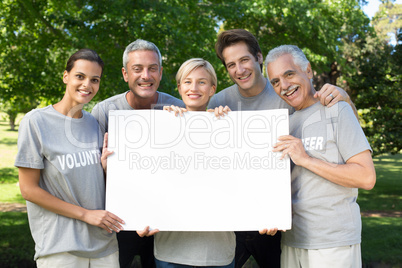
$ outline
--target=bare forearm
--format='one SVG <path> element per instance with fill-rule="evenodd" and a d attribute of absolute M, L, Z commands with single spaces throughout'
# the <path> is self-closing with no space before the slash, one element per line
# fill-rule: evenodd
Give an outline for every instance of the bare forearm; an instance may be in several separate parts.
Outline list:
<path fill-rule="evenodd" d="M 39 185 L 40 177 L 40 169 L 19 168 L 19 182 L 22 196 L 27 200 L 57 214 L 67 217 L 80 220 L 89 224 L 102 228 L 111 233 L 113 231 L 118 232 L 123 229 L 122 225 L 124 221 L 112 213 L 105 210 L 89 210 L 79 206 L 64 201 L 54 196 L 40 187 Z"/>
<path fill-rule="evenodd" d="M 80 220 L 84 222 L 84 216 L 87 210 L 81 207 L 64 201 L 52 195 L 46 191 L 39 187 L 30 187 L 29 189 L 25 189 L 21 188 L 22 195 L 25 199 L 42 207 L 50 211 L 63 216 Z"/>
<path fill-rule="evenodd" d="M 375 183 L 375 173 L 374 166 L 369 164 L 363 164 L 355 162 L 352 162 L 344 164 L 337 164 L 329 163 L 319 159 L 310 157 L 300 164 L 300 165 L 320 176 L 332 182 L 345 187 L 358 188 L 369 190 L 373 188 Z"/>

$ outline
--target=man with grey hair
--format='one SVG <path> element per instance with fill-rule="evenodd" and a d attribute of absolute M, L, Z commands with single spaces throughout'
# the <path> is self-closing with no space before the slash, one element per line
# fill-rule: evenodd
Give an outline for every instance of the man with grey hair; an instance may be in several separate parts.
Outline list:
<path fill-rule="evenodd" d="M 105 134 L 108 130 L 108 118 L 110 110 L 160 109 L 163 110 L 163 106 L 172 105 L 185 107 L 182 101 L 168 94 L 157 91 L 162 77 L 162 58 L 159 50 L 156 45 L 151 42 L 142 39 L 138 39 L 126 47 L 123 56 L 123 63 L 122 72 L 124 79 L 128 84 L 129 90 L 125 92 L 109 98 L 95 105 L 92 111 L 92 115 L 98 120 L 102 133 Z M 140 255 L 141 259 L 142 267 L 155 267 L 153 251 L 153 236 L 141 237 L 134 231 L 122 231 L 117 234 L 119 249 L 119 259 L 121 268 L 130 267 L 136 254 Z M 147 235 L 153 235 L 147 231 L 142 232 Z"/>
<path fill-rule="evenodd" d="M 361 267 L 361 223 L 360 210 L 356 201 L 358 193 L 358 188 L 369 190 L 373 188 L 376 180 L 376 176 L 371 154 L 371 149 L 355 115 L 350 105 L 345 102 L 341 101 L 331 106 L 323 106 L 314 96 L 316 92 L 311 81 L 313 74 L 311 66 L 301 49 L 292 45 L 284 45 L 273 49 L 268 54 L 265 61 L 268 78 L 276 93 L 288 104 L 296 110 L 290 117 L 290 135 L 281 136 L 273 151 L 282 152 L 282 158 L 288 155 L 294 164 L 291 175 L 292 207 L 292 229 L 282 233 L 282 242 L 281 266 L 290 268 L 309 267 Z"/>
<path fill-rule="evenodd" d="M 182 101 L 166 93 L 157 91 L 162 77 L 162 59 L 160 51 L 154 43 L 142 39 L 138 39 L 127 46 L 123 54 L 123 63 L 122 72 L 124 80 L 128 83 L 129 91 L 116 95 L 97 104 L 92 110 L 92 114 L 98 121 L 103 134 L 108 131 L 108 115 L 110 110 L 123 110 L 146 109 L 158 109 L 162 110 L 163 106 L 170 105 L 185 107 Z"/>

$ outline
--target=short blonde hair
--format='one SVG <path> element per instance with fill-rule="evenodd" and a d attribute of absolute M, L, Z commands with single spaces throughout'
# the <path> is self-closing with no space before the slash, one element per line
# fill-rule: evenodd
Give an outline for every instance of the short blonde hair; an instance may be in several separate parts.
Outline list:
<path fill-rule="evenodd" d="M 192 58 L 183 63 L 179 69 L 176 75 L 176 81 L 178 85 L 182 83 L 180 82 L 187 77 L 192 71 L 200 67 L 202 67 L 207 71 L 210 76 L 211 82 L 211 84 L 217 87 L 217 77 L 214 69 L 212 65 L 207 61 L 201 58 Z"/>

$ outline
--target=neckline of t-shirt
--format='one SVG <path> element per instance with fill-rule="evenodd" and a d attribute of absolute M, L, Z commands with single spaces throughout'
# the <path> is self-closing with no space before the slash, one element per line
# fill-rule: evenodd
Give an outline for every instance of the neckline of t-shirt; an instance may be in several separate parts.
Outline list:
<path fill-rule="evenodd" d="M 258 94 L 254 96 L 250 97 L 246 97 L 241 94 L 239 88 L 237 84 L 236 85 L 236 91 L 239 97 L 244 100 L 251 101 L 261 96 L 266 93 L 267 94 L 269 94 L 268 89 L 269 85 L 268 84 L 268 80 L 263 90 Z"/>
<path fill-rule="evenodd" d="M 129 89 L 128 91 L 127 91 L 123 94 L 125 103 L 128 106 L 126 107 L 131 109 L 132 110 L 136 110 L 133 107 L 132 108 L 130 104 L 129 104 L 127 99 L 126 96 L 130 91 Z M 156 91 L 157 94 L 158 92 L 158 99 L 156 103 L 157 104 L 161 104 L 159 103 L 162 98 L 161 97 L 161 93 L 164 93 L 162 92 Z"/>
<path fill-rule="evenodd" d="M 80 118 L 73 118 L 65 115 L 61 113 L 54 108 L 52 104 L 51 104 L 47 107 L 51 107 L 50 108 L 56 115 L 65 119 L 71 120 L 74 121 L 78 121 L 83 120 L 87 117 L 86 112 L 85 110 L 82 110 L 82 117 Z"/>
<path fill-rule="evenodd" d="M 320 101 L 317 101 L 317 102 L 308 107 L 301 110 L 294 110 L 296 111 L 292 114 L 298 113 L 305 112 L 303 111 L 317 110 L 319 109 L 319 105 L 322 105 Z"/>

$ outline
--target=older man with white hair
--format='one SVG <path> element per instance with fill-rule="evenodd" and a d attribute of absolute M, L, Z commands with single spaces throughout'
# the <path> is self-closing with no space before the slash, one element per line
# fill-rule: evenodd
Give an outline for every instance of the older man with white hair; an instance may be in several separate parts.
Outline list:
<path fill-rule="evenodd" d="M 290 45 L 284 45 L 273 49 L 267 55 L 265 64 L 269 81 L 278 95 L 296 111 L 290 116 L 290 135 L 280 137 L 278 142 L 274 147 L 274 151 L 282 151 L 282 157 L 289 156 L 295 165 L 292 169 L 292 229 L 282 234 L 282 245 L 281 266 L 289 268 L 296 267 L 307 267 L 311 268 L 320 267 L 361 267 L 361 219 L 359 206 L 356 202 L 359 187 L 368 191 L 373 188 L 376 180 L 376 176 L 371 154 L 371 149 L 355 115 L 350 106 L 342 101 L 330 107 L 322 105 L 314 96 L 316 92 L 311 81 L 313 74 L 312 67 L 300 48 Z"/>

